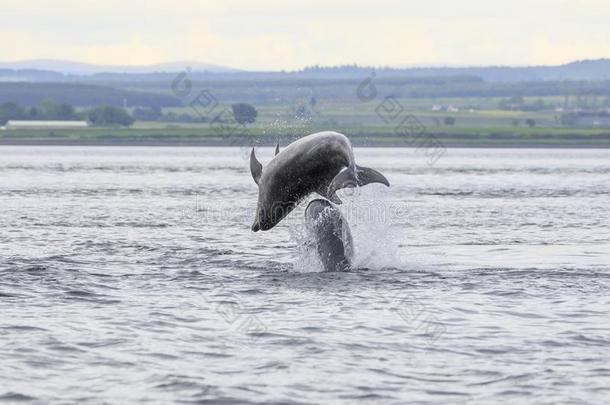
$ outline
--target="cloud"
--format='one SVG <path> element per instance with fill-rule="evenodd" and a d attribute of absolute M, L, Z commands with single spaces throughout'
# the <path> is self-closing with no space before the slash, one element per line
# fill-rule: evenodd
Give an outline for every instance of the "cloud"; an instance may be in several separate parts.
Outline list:
<path fill-rule="evenodd" d="M 395 0 L 333 0 L 288 1 L 284 0 L 181 0 L 107 0 L 103 2 L 87 2 L 72 0 L 39 1 L 3 0 L 3 11 L 0 15 L 0 42 L 14 46 L 5 46 L 0 58 L 6 60 L 57 58 L 109 64 L 148 64 L 174 60 L 192 60 L 258 70 L 295 69 L 314 64 L 329 65 L 356 63 L 363 65 L 401 65 L 425 63 L 472 64 L 550 64 L 564 62 L 577 58 L 610 57 L 607 43 L 610 33 L 605 11 L 610 11 L 610 3 L 604 0 L 584 0 L 576 4 L 567 0 L 514 0 L 510 3 L 490 3 L 482 0 L 410 2 Z"/>
<path fill-rule="evenodd" d="M 66 59 L 92 63 L 135 65 L 143 63 L 153 63 L 165 61 L 167 56 L 163 50 L 147 43 L 141 38 L 135 37 L 127 39 L 118 43 L 96 44 L 87 46 L 67 45 L 59 46 L 43 38 L 37 37 L 27 32 L 13 31 L 0 31 L 0 41 L 4 43 L 19 44 L 19 46 L 14 46 L 6 49 L 3 53 L 5 60 L 48 59 Z"/>
<path fill-rule="evenodd" d="M 606 41 L 598 41 L 573 39 L 569 38 L 553 39 L 546 34 L 538 33 L 534 38 L 531 45 L 529 61 L 535 64 L 562 64 L 577 60 L 605 57 L 610 57 L 610 42 Z"/>
<path fill-rule="evenodd" d="M 175 45 L 189 59 L 212 60 L 218 63 L 234 66 L 246 66 L 253 69 L 294 69 L 313 64 L 330 65 L 353 63 L 364 65 L 403 65 L 421 61 L 436 62 L 440 59 L 424 28 L 379 21 L 360 21 L 324 23 L 320 22 L 310 23 L 300 32 L 290 32 L 234 37 L 219 36 L 206 24 L 192 23 L 189 29 Z"/>

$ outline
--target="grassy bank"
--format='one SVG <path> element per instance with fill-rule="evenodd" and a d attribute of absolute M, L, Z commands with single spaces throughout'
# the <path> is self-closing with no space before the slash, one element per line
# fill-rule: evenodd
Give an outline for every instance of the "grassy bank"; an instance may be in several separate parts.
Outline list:
<path fill-rule="evenodd" d="M 0 131 L 0 144 L 59 144 L 64 145 L 75 144 L 158 145 L 241 145 L 272 144 L 278 139 L 284 144 L 303 135 L 330 128 L 311 126 L 294 126 L 278 128 L 258 127 L 230 129 L 213 127 L 205 124 L 188 127 L 124 128 L 101 128 L 42 130 L 8 130 Z M 527 127 L 429 127 L 420 132 L 403 135 L 396 132 L 392 127 L 358 126 L 344 126 L 331 129 L 347 134 L 356 145 L 382 146 L 419 146 L 423 142 L 439 142 L 448 147 L 455 146 L 521 146 L 610 147 L 610 129 L 586 129 Z"/>

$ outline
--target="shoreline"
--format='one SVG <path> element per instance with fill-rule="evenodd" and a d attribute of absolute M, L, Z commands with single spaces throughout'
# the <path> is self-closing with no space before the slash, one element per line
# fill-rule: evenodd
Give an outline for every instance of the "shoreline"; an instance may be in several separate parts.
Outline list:
<path fill-rule="evenodd" d="M 241 146 L 252 147 L 274 147 L 276 143 L 266 140 L 249 142 L 245 140 L 237 144 L 226 139 L 187 140 L 174 138 L 158 139 L 145 138 L 141 139 L 128 138 L 124 139 L 115 138 L 79 139 L 32 139 L 0 138 L 0 146 L 102 146 L 135 147 L 139 146 L 150 147 L 237 147 Z M 526 141 L 520 140 L 505 140 L 499 141 L 479 140 L 475 142 L 466 142 L 462 140 L 454 140 L 441 139 L 439 144 L 429 146 L 433 148 L 492 148 L 515 149 L 539 149 L 543 148 L 556 149 L 610 149 L 610 142 L 583 142 L 579 140 L 551 140 L 544 142 L 537 140 Z M 356 138 L 351 139 L 353 147 L 401 148 L 426 149 L 425 145 L 418 145 L 411 142 L 390 140 L 366 141 Z M 291 140 L 279 143 L 288 144 Z"/>

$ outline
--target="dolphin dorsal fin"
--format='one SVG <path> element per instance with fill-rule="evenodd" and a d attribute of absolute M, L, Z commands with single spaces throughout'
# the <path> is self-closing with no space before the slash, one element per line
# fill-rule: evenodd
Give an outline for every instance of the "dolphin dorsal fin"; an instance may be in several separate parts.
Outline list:
<path fill-rule="evenodd" d="M 276 145 L 275 151 L 275 155 L 278 155 L 280 151 L 279 146 L 279 142 L 277 142 Z"/>
<path fill-rule="evenodd" d="M 260 176 L 261 178 L 263 168 L 261 163 L 258 160 L 255 155 L 255 151 L 253 147 L 252 149 L 250 159 L 250 169 L 252 176 L 254 180 L 257 185 L 259 184 Z"/>

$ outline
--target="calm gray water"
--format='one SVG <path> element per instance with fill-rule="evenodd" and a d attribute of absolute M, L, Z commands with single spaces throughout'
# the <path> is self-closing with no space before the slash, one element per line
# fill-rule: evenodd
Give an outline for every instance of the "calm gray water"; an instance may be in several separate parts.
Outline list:
<path fill-rule="evenodd" d="M 34 403 L 421 403 L 609 403 L 610 392 L 610 150 L 450 150 L 431 168 L 424 155 L 412 149 L 356 149 L 358 163 L 382 170 L 393 185 L 390 189 L 376 184 L 342 194 L 356 244 L 358 269 L 343 273 L 322 273 L 301 229 L 302 207 L 272 232 L 250 232 L 257 191 L 240 148 L 14 147 L 0 147 L 0 402 L 27 401 Z M 271 147 L 259 150 L 262 163 L 271 158 Z"/>

